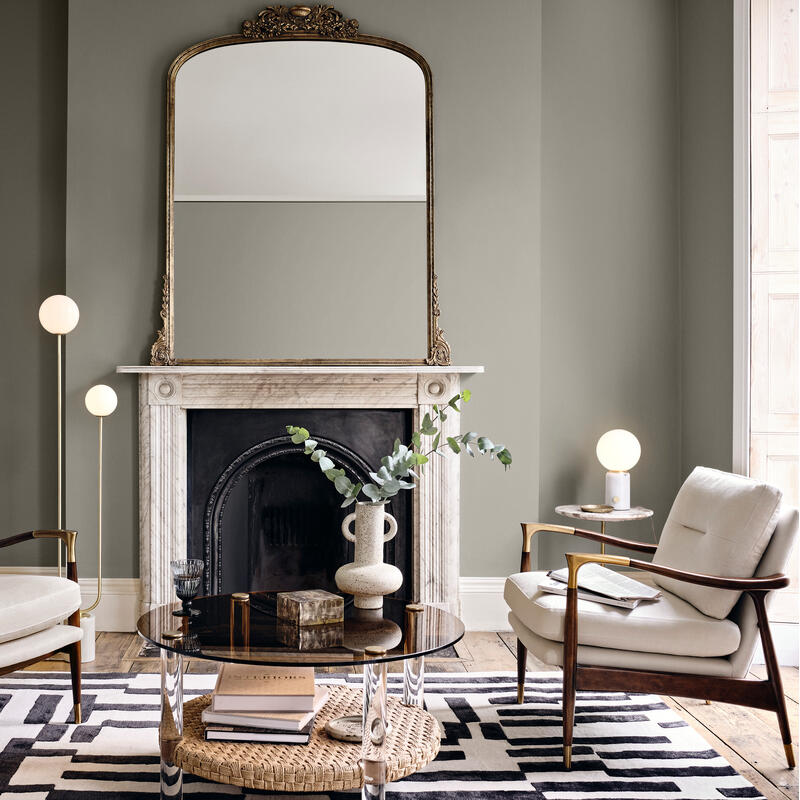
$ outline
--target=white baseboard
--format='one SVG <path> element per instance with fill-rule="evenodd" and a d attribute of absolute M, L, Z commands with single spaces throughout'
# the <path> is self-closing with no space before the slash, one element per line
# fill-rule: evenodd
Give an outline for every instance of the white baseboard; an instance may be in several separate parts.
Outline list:
<path fill-rule="evenodd" d="M 94 611 L 97 631 L 135 632 L 138 613 L 140 580 L 136 578 L 104 578 L 101 602 Z M 18 567 L 0 566 L 0 574 L 57 575 L 56 567 Z M 83 608 L 92 604 L 96 598 L 97 580 L 90 578 L 79 579 Z"/>
<path fill-rule="evenodd" d="M 770 622 L 770 628 L 779 665 L 797 667 L 800 661 L 799 657 L 800 645 L 800 627 L 797 623 L 783 622 Z M 763 653 L 759 642 L 754 658 L 753 664 L 765 664 Z"/>
<path fill-rule="evenodd" d="M 507 620 L 508 609 L 503 598 L 504 577 L 466 577 L 462 576 L 459 583 L 461 599 L 462 619 L 468 631 L 509 631 L 510 627 Z M 800 627 L 797 623 L 779 622 L 772 622 L 770 626 L 779 663 L 785 666 L 798 666 L 798 654 L 800 646 Z M 759 644 L 754 659 L 754 664 L 764 664 L 763 654 Z"/>
<path fill-rule="evenodd" d="M 508 608 L 503 598 L 504 577 L 466 577 L 462 576 L 459 581 L 459 585 L 461 604 L 461 617 L 468 631 L 507 631 L 512 630 L 507 620 Z"/>

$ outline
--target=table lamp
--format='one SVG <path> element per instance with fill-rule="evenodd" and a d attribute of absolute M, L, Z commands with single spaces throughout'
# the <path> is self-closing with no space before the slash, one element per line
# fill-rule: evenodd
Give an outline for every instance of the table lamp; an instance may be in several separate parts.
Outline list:
<path fill-rule="evenodd" d="M 98 418 L 98 483 L 97 546 L 97 595 L 95 601 L 87 608 L 81 610 L 81 626 L 83 633 L 81 660 L 85 662 L 93 661 L 95 657 L 95 617 L 90 613 L 96 608 L 100 601 L 102 592 L 102 462 L 103 440 L 103 419 L 111 414 L 116 409 L 118 400 L 115 391 L 109 386 L 101 384 L 90 387 L 85 396 L 85 406 L 90 413 Z"/>
<path fill-rule="evenodd" d="M 62 336 L 73 331 L 79 321 L 79 310 L 77 305 L 72 299 L 65 295 L 52 295 L 43 301 L 39 309 L 39 320 L 43 328 L 50 333 L 57 335 L 57 529 L 63 529 L 62 501 L 63 489 L 62 463 L 63 459 L 62 407 L 63 403 L 62 372 Z M 58 576 L 62 575 L 61 550 L 61 542 L 58 541 Z"/>
<path fill-rule="evenodd" d="M 638 463 L 641 453 L 641 446 L 635 435 L 628 431 L 621 429 L 614 429 L 603 434 L 597 442 L 596 453 L 599 461 L 607 470 L 605 481 L 605 503 L 611 506 L 616 510 L 630 510 L 630 475 L 628 471 Z"/>

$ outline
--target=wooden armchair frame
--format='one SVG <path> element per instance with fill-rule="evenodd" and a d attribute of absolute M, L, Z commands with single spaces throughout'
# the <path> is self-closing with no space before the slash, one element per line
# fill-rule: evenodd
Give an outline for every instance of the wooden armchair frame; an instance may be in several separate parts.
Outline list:
<path fill-rule="evenodd" d="M 567 553 L 568 573 L 563 651 L 563 737 L 564 765 L 569 770 L 571 761 L 576 691 L 581 690 L 646 692 L 725 702 L 772 711 L 776 713 L 789 769 L 796 767 L 780 671 L 769 627 L 765 603 L 767 592 L 789 586 L 787 575 L 777 574 L 759 578 L 727 578 L 688 572 L 622 556 L 593 553 Z M 578 639 L 578 612 L 577 579 L 579 569 L 586 563 L 595 563 L 624 566 L 707 587 L 742 591 L 753 600 L 768 676 L 766 680 L 757 680 L 579 665 L 577 661 Z M 530 548 L 533 535 L 543 531 L 563 533 L 639 552 L 655 553 L 657 545 L 637 542 L 565 526 L 530 523 L 522 523 L 523 542 L 521 572 L 530 571 Z M 517 659 L 518 675 L 518 702 L 523 703 L 527 649 L 518 639 Z"/>
<path fill-rule="evenodd" d="M 69 658 L 72 688 L 74 717 L 75 724 L 81 724 L 81 641 L 79 640 L 69 645 L 43 654 L 27 661 L 0 668 L 0 676 L 16 671 L 39 661 L 49 658 L 59 652 L 66 652 Z M 75 548 L 77 532 L 70 530 L 33 530 L 2 539 L 0 539 L 0 548 L 35 539 L 59 539 L 65 544 L 67 553 L 66 572 L 67 578 L 77 583 L 78 578 Z M 67 618 L 67 624 L 80 628 L 80 609 L 78 609 Z"/>

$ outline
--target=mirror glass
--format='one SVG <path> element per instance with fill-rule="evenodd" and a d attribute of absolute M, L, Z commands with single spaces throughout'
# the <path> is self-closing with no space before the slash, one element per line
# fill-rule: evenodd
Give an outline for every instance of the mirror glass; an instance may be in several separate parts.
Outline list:
<path fill-rule="evenodd" d="M 389 48 L 349 42 L 288 40 L 239 44 L 206 50 L 188 59 L 176 73 L 174 98 L 173 273 L 174 354 L 177 359 L 423 359 L 428 355 L 427 154 L 427 99 L 424 73 L 414 60 Z"/>

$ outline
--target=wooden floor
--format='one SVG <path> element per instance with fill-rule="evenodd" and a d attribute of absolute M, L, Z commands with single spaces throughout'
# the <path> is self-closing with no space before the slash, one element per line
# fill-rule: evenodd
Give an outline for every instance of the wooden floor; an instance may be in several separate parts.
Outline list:
<path fill-rule="evenodd" d="M 798 770 L 787 770 L 775 715 L 770 712 L 747 709 L 721 703 L 706 705 L 704 701 L 665 697 L 665 702 L 702 735 L 704 739 L 769 800 L 798 800 Z M 457 659 L 428 657 L 425 668 L 430 671 L 464 672 L 500 670 L 509 671 L 515 670 L 516 639 L 512 633 L 470 632 L 456 645 Z M 119 633 L 99 633 L 95 661 L 83 665 L 84 672 L 159 672 L 159 658 L 141 658 L 142 641 L 135 634 Z M 798 737 L 798 669 L 785 667 L 782 672 L 796 753 Z M 216 672 L 216 665 L 212 662 L 189 659 L 187 671 L 191 673 Z M 66 668 L 64 661 L 55 659 L 30 666 L 31 670 L 62 670 Z M 529 656 L 528 671 L 546 671 L 554 669 Z M 752 677 L 765 678 L 765 667 L 753 667 Z M 403 668 L 400 662 L 389 665 L 392 672 Z"/>

